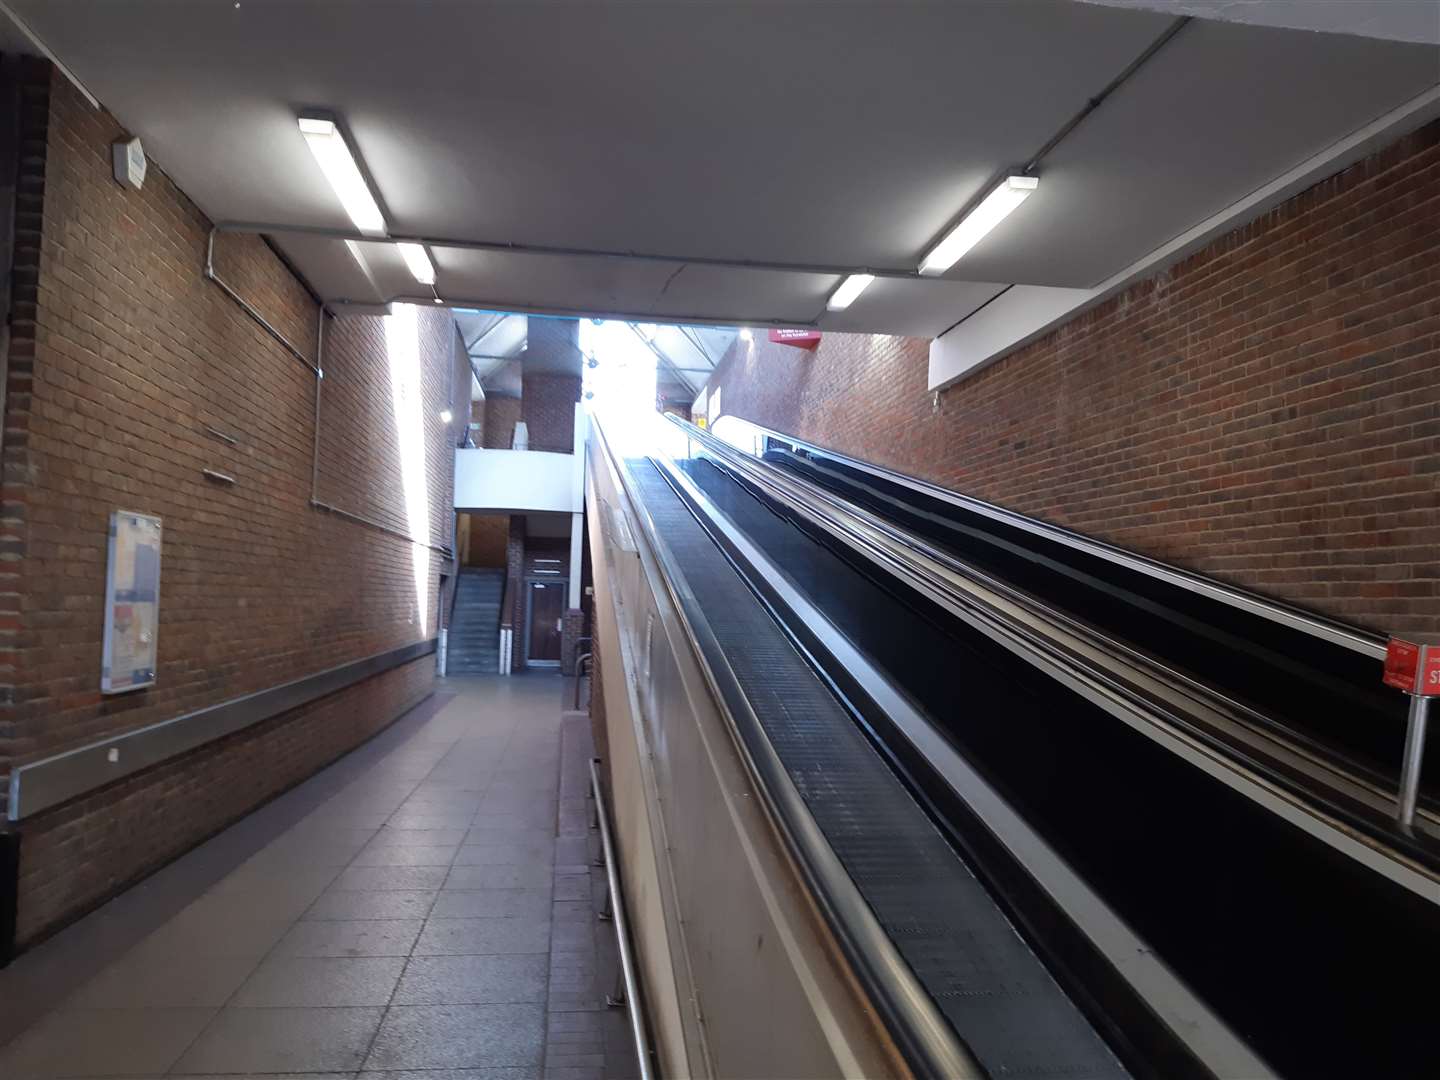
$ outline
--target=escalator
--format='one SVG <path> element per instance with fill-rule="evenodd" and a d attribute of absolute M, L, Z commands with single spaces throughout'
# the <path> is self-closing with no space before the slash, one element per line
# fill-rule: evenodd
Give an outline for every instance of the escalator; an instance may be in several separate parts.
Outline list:
<path fill-rule="evenodd" d="M 1273 778 L 1233 763 L 1143 691 L 1144 679 L 1098 664 L 1093 654 L 1041 642 L 997 598 L 989 606 L 924 573 L 924 531 L 894 532 L 888 548 L 833 494 L 858 495 L 789 447 L 752 460 L 687 426 L 661 450 L 623 461 L 646 528 L 672 573 L 731 711 L 753 716 L 751 759 L 774 755 L 774 786 L 794 792 L 795 805 L 773 807 L 777 820 L 809 820 L 855 890 L 860 912 L 823 902 L 826 880 L 812 870 L 811 883 L 848 944 L 849 958 L 917 1075 L 1156 1076 L 1422 1076 L 1440 1067 L 1429 1033 L 1430 974 L 1440 962 L 1440 886 L 1405 850 L 1360 840 L 1346 822 L 1293 801 Z M 997 577 L 1014 572 L 1032 590 L 1043 574 L 1078 580 L 1060 559 L 1002 550 L 984 569 Z M 1219 649 L 1247 629 L 1232 621 L 1207 629 L 1194 609 L 1181 620 L 1153 615 Z M 892 526 L 925 523 L 948 541 L 955 535 L 922 512 L 886 506 Z M 1073 606 L 1058 626 L 1101 625 L 1082 595 L 1066 594 Z M 842 928 L 868 915 L 890 942 L 887 947 Z M 907 985 L 929 999 L 917 1015 L 907 1004 Z"/>

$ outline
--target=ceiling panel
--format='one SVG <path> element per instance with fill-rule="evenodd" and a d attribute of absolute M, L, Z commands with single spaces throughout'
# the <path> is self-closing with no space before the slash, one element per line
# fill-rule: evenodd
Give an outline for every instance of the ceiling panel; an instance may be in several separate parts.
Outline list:
<path fill-rule="evenodd" d="M 564 256 L 437 248 L 440 294 L 449 300 L 523 309 L 756 323 L 817 320 L 827 328 L 933 335 L 1009 282 L 1089 287 L 1437 81 L 1440 51 L 1424 45 L 1194 20 L 1056 148 L 1043 164 L 1041 190 L 941 281 L 879 281 L 845 313 L 822 313 L 836 275 L 576 256 L 574 248 L 811 266 L 908 269 L 999 171 L 1024 162 L 1172 23 L 1169 13 L 1058 0 L 814 4 L 637 2 L 507 3 L 489 0 L 126 0 L 9 0 L 45 41 L 143 142 L 155 161 L 215 220 L 338 230 L 350 225 L 300 137 L 293 118 L 300 108 L 334 108 L 345 120 L 398 234 L 572 249 Z M 363 244 L 369 278 L 339 243 L 285 233 L 276 241 L 324 297 L 364 301 L 429 296 L 388 246 Z"/>
<path fill-rule="evenodd" d="M 1040 171 L 1040 189 L 953 268 L 968 278 L 1065 287 L 1092 287 L 1209 216 L 1440 81 L 1440 50 L 1427 46 L 1194 20 L 1149 63 L 1123 85 L 1048 155 Z"/>

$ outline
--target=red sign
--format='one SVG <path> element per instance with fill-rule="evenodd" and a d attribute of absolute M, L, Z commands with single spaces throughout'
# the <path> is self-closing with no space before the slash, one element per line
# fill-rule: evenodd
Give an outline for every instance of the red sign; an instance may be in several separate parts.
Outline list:
<path fill-rule="evenodd" d="M 812 330 L 779 328 L 773 328 L 768 331 L 770 342 L 812 349 L 816 347 L 822 338 L 822 332 Z"/>
<path fill-rule="evenodd" d="M 1387 646 L 1383 680 L 1385 684 L 1413 694 L 1425 696 L 1440 696 L 1440 642 L 1413 643 L 1397 639 L 1391 639 Z"/>
<path fill-rule="evenodd" d="M 1387 685 L 1409 692 L 1415 692 L 1420 650 L 1418 645 L 1392 638 L 1388 643 L 1384 667 L 1383 682 Z"/>
<path fill-rule="evenodd" d="M 1421 674 L 1421 678 L 1417 693 L 1426 696 L 1440 696 L 1440 647 L 1432 646 L 1425 647 Z"/>

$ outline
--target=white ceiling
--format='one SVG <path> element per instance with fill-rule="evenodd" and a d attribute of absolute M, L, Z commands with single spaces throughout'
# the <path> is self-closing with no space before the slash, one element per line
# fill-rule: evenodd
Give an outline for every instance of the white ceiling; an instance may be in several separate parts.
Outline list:
<path fill-rule="evenodd" d="M 422 294 L 391 246 L 363 243 L 368 276 L 339 241 L 287 229 L 349 230 L 349 223 L 296 131 L 296 109 L 329 108 L 344 117 L 397 235 L 469 242 L 488 249 L 435 247 L 439 295 L 466 307 L 629 316 L 643 321 L 814 322 L 825 328 L 935 336 L 1013 283 L 1089 288 L 1326 147 L 1440 82 L 1440 48 L 1403 41 L 1196 20 L 1177 34 L 1043 159 L 1039 191 L 941 280 L 881 278 L 845 313 L 824 313 L 824 299 L 847 267 L 911 273 L 926 248 L 1004 169 L 1023 164 L 1172 24 L 1172 13 L 1058 0 L 944 3 L 500 3 L 483 0 L 241 0 L 10 0 L 32 29 L 144 143 L 149 154 L 219 223 L 261 223 L 325 298 L 375 302 Z M 496 250 L 500 245 L 568 249 L 564 254 Z"/>
<path fill-rule="evenodd" d="M 1175 15 L 1188 15 L 1257 25 L 1353 34 L 1392 40 L 1440 44 L 1440 0 L 1082 0 L 1091 3 L 1164 12 Z"/>

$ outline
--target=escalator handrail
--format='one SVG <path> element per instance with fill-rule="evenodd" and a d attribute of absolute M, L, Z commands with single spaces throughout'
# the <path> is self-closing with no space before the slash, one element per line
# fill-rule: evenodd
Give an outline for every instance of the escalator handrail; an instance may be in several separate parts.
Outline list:
<path fill-rule="evenodd" d="M 882 466 L 876 465 L 747 420 L 746 424 L 764 435 L 905 487 L 1106 560 L 1217 601 L 1377 659 L 1385 658 L 1386 638 L 1271 598 L 1189 571 L 1088 536 Z"/>
<path fill-rule="evenodd" d="M 917 1077 L 985 1080 L 987 1074 L 940 1013 L 894 945 L 819 828 L 744 693 L 667 543 L 645 506 L 623 461 L 613 453 L 600 423 L 593 422 L 598 451 L 630 506 L 630 518 L 652 555 L 687 642 L 759 796 L 835 936 L 856 979 Z"/>
<path fill-rule="evenodd" d="M 930 553 L 930 545 L 863 509 L 855 507 L 827 491 L 764 462 L 687 421 L 667 416 L 684 434 L 782 504 L 807 517 L 883 565 L 902 569 L 935 593 L 935 598 L 967 610 L 965 619 L 1040 668 L 1088 687 L 1080 692 L 1123 720 L 1169 730 L 1221 767 L 1220 774 L 1253 798 L 1262 792 L 1292 823 L 1431 901 L 1438 873 L 1432 849 L 1419 846 L 1415 838 L 1392 828 L 1388 818 L 1371 820 L 1337 799 L 1312 791 L 1303 791 L 1263 761 L 1221 741 L 1184 712 L 1139 689 L 1123 671 L 1126 661 L 1115 671 L 1103 670 L 1032 628 L 1025 628 L 989 605 L 963 596 L 922 564 L 928 560 L 944 565 L 955 560 Z M 787 490 L 804 491 L 818 506 L 809 509 L 799 506 Z M 982 587 L 989 590 L 988 575 L 965 573 Z"/>

